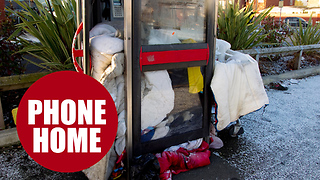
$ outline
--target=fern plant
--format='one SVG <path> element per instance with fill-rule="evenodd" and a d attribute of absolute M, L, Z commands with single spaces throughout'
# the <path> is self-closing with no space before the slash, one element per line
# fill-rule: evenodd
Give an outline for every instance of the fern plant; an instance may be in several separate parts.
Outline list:
<path fill-rule="evenodd" d="M 268 34 L 261 34 L 262 30 L 263 30 L 260 26 L 260 22 L 267 16 L 272 9 L 271 7 L 258 14 L 254 19 L 252 16 L 256 14 L 254 11 L 252 5 L 240 9 L 238 2 L 235 4 L 229 3 L 225 9 L 220 5 L 218 8 L 218 38 L 228 41 L 231 45 L 231 48 L 235 50 L 244 49 L 249 49 L 258 45 Z"/>
<path fill-rule="evenodd" d="M 17 53 L 27 53 L 42 61 L 40 63 L 36 63 L 29 60 L 28 61 L 42 68 L 50 70 L 64 70 L 73 68 L 71 57 L 71 49 L 73 37 L 76 30 L 76 24 L 75 9 L 76 5 L 75 0 L 66 1 L 56 0 L 51 0 L 51 3 L 47 0 L 45 6 L 37 0 L 34 0 L 37 11 L 33 8 L 29 7 L 27 3 L 16 0 L 13 0 L 23 8 L 23 10 L 17 13 L 12 9 L 6 9 L 9 11 L 16 14 L 20 18 L 22 22 L 16 25 L 17 29 L 11 36 L 11 38 L 16 37 L 19 39 L 24 48 Z M 33 42 L 20 38 L 21 33 L 25 33 L 25 32 L 38 39 L 40 42 Z"/>

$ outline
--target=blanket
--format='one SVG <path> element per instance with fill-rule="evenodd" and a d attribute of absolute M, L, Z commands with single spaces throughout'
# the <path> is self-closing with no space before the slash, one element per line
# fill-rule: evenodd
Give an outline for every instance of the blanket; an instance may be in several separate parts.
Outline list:
<path fill-rule="evenodd" d="M 257 110 L 269 103 L 267 95 L 265 91 L 262 79 L 260 73 L 257 61 L 250 56 L 249 55 L 229 50 L 227 53 L 230 56 L 225 63 L 217 61 L 215 62 L 215 66 L 214 75 L 211 82 L 211 87 L 216 103 L 216 118 L 217 122 L 216 127 L 218 131 L 222 130 L 228 126 L 232 122 L 236 121 L 240 117 L 247 114 Z"/>

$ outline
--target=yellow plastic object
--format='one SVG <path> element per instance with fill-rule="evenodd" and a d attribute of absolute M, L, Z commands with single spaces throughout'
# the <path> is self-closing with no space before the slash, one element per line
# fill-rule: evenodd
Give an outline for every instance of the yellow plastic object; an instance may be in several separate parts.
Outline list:
<path fill-rule="evenodd" d="M 15 125 L 16 124 L 16 120 L 18 108 L 19 107 L 12 109 L 12 113 L 14 121 Z"/>
<path fill-rule="evenodd" d="M 199 92 L 203 90 L 204 85 L 203 84 L 203 77 L 201 73 L 200 67 L 189 67 L 188 70 L 189 89 L 189 93 L 193 93 L 194 94 Z M 196 41 L 190 38 L 190 39 L 183 40 L 182 43 L 197 43 Z"/>
<path fill-rule="evenodd" d="M 188 38 L 190 39 L 186 39 L 181 42 L 183 43 L 197 43 L 194 39 Z"/>
<path fill-rule="evenodd" d="M 202 91 L 204 86 L 203 81 L 203 77 L 201 73 L 200 67 L 189 67 L 188 70 L 189 89 L 189 93 L 193 93 L 194 94 L 199 92 Z"/>

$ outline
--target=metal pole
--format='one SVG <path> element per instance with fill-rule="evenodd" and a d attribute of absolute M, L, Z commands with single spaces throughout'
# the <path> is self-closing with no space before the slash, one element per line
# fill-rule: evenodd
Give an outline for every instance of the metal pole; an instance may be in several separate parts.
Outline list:
<path fill-rule="evenodd" d="M 210 5 L 208 6 L 213 8 L 212 16 L 213 15 L 212 19 L 213 23 L 213 46 L 212 50 L 213 64 L 212 63 L 213 67 L 213 73 L 214 75 L 215 62 L 214 64 L 215 60 L 216 50 L 215 52 L 216 46 L 217 31 L 218 19 L 218 0 L 214 0 L 213 3 L 208 4 Z M 211 0 L 209 0 L 210 3 Z"/>
<path fill-rule="evenodd" d="M 211 94 L 210 83 L 214 73 L 215 63 L 215 53 L 216 45 L 217 27 L 217 23 L 218 5 L 219 1 L 217 0 L 208 0 L 206 1 L 207 21 L 207 41 L 210 51 L 209 60 L 207 65 L 205 69 L 205 73 L 204 80 L 205 81 L 204 88 L 205 89 L 204 94 L 205 99 L 204 100 L 205 107 L 204 110 L 204 116 L 208 118 L 208 122 L 204 122 L 203 126 L 208 128 L 208 132 L 210 132 L 210 128 L 211 108 L 211 102 L 210 100 L 212 95 Z M 205 141 L 209 143 L 209 136 L 205 137 Z"/>
<path fill-rule="evenodd" d="M 212 72 L 213 70 L 212 77 L 214 74 L 215 65 L 216 49 L 216 44 L 217 34 L 218 18 L 218 0 L 214 0 L 214 4 L 213 9 L 214 7 L 213 16 L 214 23 L 213 25 L 214 29 L 213 27 L 213 37 L 214 35 L 213 41 L 213 43 L 212 60 L 213 58 L 212 63 L 213 68 Z"/>
<path fill-rule="evenodd" d="M 225 0 L 225 9 L 229 8 L 228 7 L 228 0 Z"/>
<path fill-rule="evenodd" d="M 78 28 L 82 20 L 81 17 L 82 17 L 81 8 L 81 0 L 76 0 L 76 24 Z M 77 38 L 77 48 L 80 49 L 81 49 L 81 46 L 82 36 L 79 35 Z M 79 58 L 78 57 L 77 61 L 80 66 L 82 66 L 81 60 L 83 59 Z"/>
<path fill-rule="evenodd" d="M 133 72 L 132 48 L 132 17 L 133 13 L 132 8 L 132 0 L 124 0 L 124 50 L 126 62 L 126 94 L 127 98 L 126 99 L 126 112 L 127 110 L 126 119 L 127 131 L 126 137 L 126 141 L 127 163 L 127 179 L 130 179 L 130 173 L 131 171 L 130 162 L 133 156 L 133 108 L 132 110 L 133 104 L 133 91 L 132 93 L 133 88 L 132 84 L 133 80 L 132 76 Z"/>
<path fill-rule="evenodd" d="M 90 9 L 91 3 L 90 5 L 91 0 L 86 0 L 82 1 L 82 11 L 83 29 L 83 68 L 84 74 L 91 75 L 90 68 L 90 62 L 89 45 L 89 41 L 90 19 Z"/>
<path fill-rule="evenodd" d="M 256 0 L 256 5 L 255 3 L 256 6 L 256 10 L 255 8 L 256 12 L 258 8 L 258 0 Z"/>
<path fill-rule="evenodd" d="M 282 0 L 279 1 L 279 6 L 278 6 L 280 9 L 280 18 L 279 16 L 280 29 L 281 31 L 281 14 L 284 3 L 284 1 Z"/>
<path fill-rule="evenodd" d="M 280 6 L 280 15 L 279 19 L 280 23 L 281 23 L 281 16 L 282 8 Z M 280 25 L 281 25 L 281 24 L 280 24 Z"/>
<path fill-rule="evenodd" d="M 81 10 L 81 0 L 76 0 L 76 21 L 77 27 L 80 25 L 81 21 L 81 15 L 82 17 Z M 80 46 L 81 44 L 80 45 L 81 40 L 79 35 L 78 40 L 78 47 L 80 50 Z"/>
<path fill-rule="evenodd" d="M 5 125 L 4 120 L 2 107 L 1 100 L 1 92 L 0 94 L 0 130 L 5 129 Z"/>
<path fill-rule="evenodd" d="M 279 22 L 280 28 L 278 29 L 282 30 L 281 23 L 281 17 L 282 7 L 280 7 L 280 13 Z"/>

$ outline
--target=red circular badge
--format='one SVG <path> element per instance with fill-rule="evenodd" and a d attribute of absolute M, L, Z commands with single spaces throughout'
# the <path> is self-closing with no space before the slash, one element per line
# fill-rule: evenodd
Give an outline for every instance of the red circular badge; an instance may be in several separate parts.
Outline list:
<path fill-rule="evenodd" d="M 20 102 L 17 115 L 17 132 L 22 145 L 31 158 L 41 165 L 51 170 L 62 172 L 76 172 L 90 167 L 102 159 L 110 149 L 115 139 L 117 130 L 117 113 L 115 105 L 112 98 L 106 89 L 97 81 L 91 77 L 86 75 L 71 71 L 63 71 L 49 74 L 35 82 L 26 92 Z"/>

